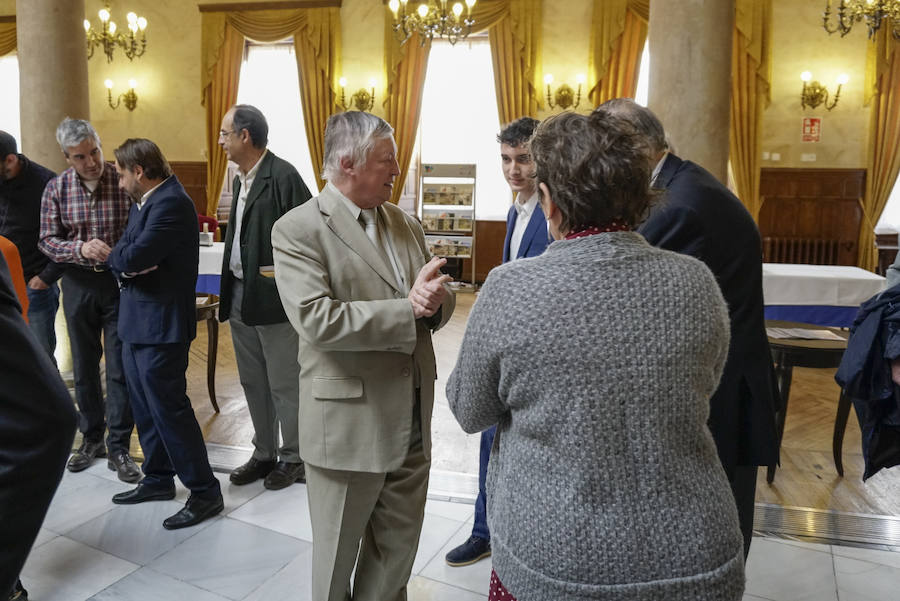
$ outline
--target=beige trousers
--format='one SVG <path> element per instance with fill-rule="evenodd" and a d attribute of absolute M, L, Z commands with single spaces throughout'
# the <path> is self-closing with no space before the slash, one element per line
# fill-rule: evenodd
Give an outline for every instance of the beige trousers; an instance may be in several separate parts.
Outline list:
<path fill-rule="evenodd" d="M 325 469 L 308 464 L 306 468 L 308 495 L 313 534 L 312 601 L 407 601 L 406 589 L 416 554 L 423 520 L 430 465 L 420 441 L 411 447 L 402 467 L 386 474 Z M 350 577 L 355 564 L 356 570 L 351 596 Z"/>

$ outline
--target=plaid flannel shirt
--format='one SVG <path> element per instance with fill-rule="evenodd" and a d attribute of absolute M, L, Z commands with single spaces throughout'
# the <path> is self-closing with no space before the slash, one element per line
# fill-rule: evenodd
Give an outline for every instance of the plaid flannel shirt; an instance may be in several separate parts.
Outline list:
<path fill-rule="evenodd" d="M 43 194 L 41 208 L 41 222 L 39 248 L 53 261 L 59 263 L 71 263 L 88 267 L 104 263 L 84 258 L 80 249 L 84 243 L 96 238 L 113 248 L 124 232 L 131 204 L 129 197 L 118 186 L 118 175 L 113 164 L 107 161 L 96 189 L 92 192 L 83 185 L 74 168 L 70 167 L 48 183 Z"/>

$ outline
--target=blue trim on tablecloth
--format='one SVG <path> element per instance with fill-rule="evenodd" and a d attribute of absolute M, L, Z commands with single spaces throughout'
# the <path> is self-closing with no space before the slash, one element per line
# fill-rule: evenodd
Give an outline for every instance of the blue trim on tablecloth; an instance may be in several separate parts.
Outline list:
<path fill-rule="evenodd" d="M 791 321 L 817 325 L 837 327 L 849 327 L 857 315 L 858 307 L 831 306 L 781 305 L 765 305 L 765 319 L 772 320 Z"/>
<path fill-rule="evenodd" d="M 196 292 L 202 293 L 220 295 L 220 275 L 204 274 L 199 274 L 197 279 Z"/>

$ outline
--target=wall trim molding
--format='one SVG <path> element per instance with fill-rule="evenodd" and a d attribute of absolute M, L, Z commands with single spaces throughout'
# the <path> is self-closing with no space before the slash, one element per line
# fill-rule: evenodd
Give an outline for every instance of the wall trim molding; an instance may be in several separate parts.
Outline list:
<path fill-rule="evenodd" d="M 198 4 L 198 8 L 201 13 L 206 12 L 223 12 L 246 11 L 310 8 L 328 8 L 335 7 L 340 8 L 342 4 L 342 0 L 274 0 L 266 2 L 246 2 L 226 3 Z"/>

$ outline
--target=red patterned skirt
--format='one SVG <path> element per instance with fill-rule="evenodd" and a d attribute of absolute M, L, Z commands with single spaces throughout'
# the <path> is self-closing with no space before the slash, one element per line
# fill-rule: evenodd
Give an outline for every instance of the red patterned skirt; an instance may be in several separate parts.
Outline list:
<path fill-rule="evenodd" d="M 494 570 L 492 569 L 489 591 L 488 601 L 516 601 L 516 599 L 513 595 L 509 593 L 502 583 Z"/>

